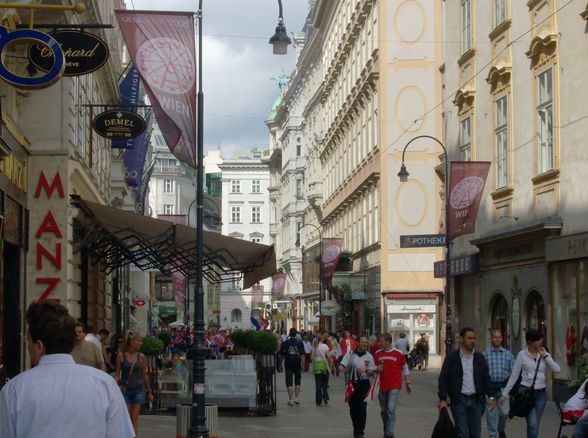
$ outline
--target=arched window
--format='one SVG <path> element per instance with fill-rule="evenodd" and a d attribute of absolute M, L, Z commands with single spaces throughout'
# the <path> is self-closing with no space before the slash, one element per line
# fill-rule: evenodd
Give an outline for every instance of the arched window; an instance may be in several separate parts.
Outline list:
<path fill-rule="evenodd" d="M 494 297 L 491 302 L 491 328 L 500 330 L 503 338 L 502 345 L 507 348 L 509 344 L 508 333 L 508 305 L 503 295 L 498 292 Z"/>
<path fill-rule="evenodd" d="M 527 329 L 538 329 L 541 333 L 545 340 L 546 338 L 547 331 L 545 326 L 546 318 L 544 302 L 542 296 L 536 291 L 532 291 L 528 296 L 526 300 L 526 317 Z"/>
<path fill-rule="evenodd" d="M 233 309 L 231 312 L 231 322 L 234 323 L 241 323 L 242 321 L 242 313 L 240 309 Z"/>

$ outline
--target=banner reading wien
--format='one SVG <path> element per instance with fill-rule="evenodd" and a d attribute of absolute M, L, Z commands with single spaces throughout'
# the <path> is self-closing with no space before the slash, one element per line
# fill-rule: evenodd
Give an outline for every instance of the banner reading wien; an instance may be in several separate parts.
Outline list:
<path fill-rule="evenodd" d="M 459 236 L 474 232 L 475 228 L 477 213 L 487 177 L 490 167 L 491 162 L 482 162 L 469 161 L 465 162 L 451 162 L 450 179 L 449 212 L 448 237 L 449 241 Z"/>
<path fill-rule="evenodd" d="M 172 154 L 180 160 L 196 168 L 196 78 L 195 37 L 193 13 L 187 12 L 138 11 L 122 10 L 115 10 L 117 19 L 131 59 L 141 78 L 163 136 Z"/>
<path fill-rule="evenodd" d="M 339 261 L 344 239 L 342 238 L 326 238 L 322 240 L 323 252 L 321 256 L 322 270 L 322 275 L 324 280 L 330 279 L 335 271 Z"/>
<path fill-rule="evenodd" d="M 284 296 L 284 288 L 286 280 L 286 273 L 277 273 L 272 276 L 272 297 L 274 300 L 278 299 L 282 299 Z"/>

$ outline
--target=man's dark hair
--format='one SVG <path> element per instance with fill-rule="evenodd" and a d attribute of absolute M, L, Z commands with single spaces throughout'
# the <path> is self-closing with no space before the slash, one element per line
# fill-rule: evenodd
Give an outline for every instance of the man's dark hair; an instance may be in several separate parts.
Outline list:
<path fill-rule="evenodd" d="M 76 322 L 69 314 L 67 308 L 59 304 L 45 301 L 32 303 L 29 307 L 26 313 L 26 319 L 28 326 L 28 333 L 34 342 L 41 340 L 45 348 L 45 354 L 68 354 L 73 350 L 75 341 L 75 330 Z"/>
<path fill-rule="evenodd" d="M 289 331 L 289 337 L 296 337 L 297 333 L 297 329 L 295 328 L 291 328 Z"/>
<path fill-rule="evenodd" d="M 392 335 L 391 337 L 390 333 L 384 333 L 380 336 L 387 342 L 392 342 Z"/>
<path fill-rule="evenodd" d="M 464 337 L 467 332 L 474 332 L 475 334 L 475 330 L 473 328 L 469 327 L 463 327 L 460 332 L 459 336 L 462 337 Z"/>
<path fill-rule="evenodd" d="M 104 335 L 106 337 L 110 334 L 109 330 L 105 329 L 107 328 L 103 328 L 99 330 L 99 334 L 102 335 Z"/>
<path fill-rule="evenodd" d="M 75 328 L 80 327 L 85 332 L 83 333 L 87 333 L 86 328 L 86 327 L 82 322 L 78 321 L 76 321 L 75 324 Z"/>
<path fill-rule="evenodd" d="M 525 338 L 527 343 L 529 343 L 541 340 L 543 337 L 539 330 L 535 329 L 529 329 L 526 331 Z"/>
<path fill-rule="evenodd" d="M 362 338 L 366 338 L 364 339 L 369 342 L 369 340 L 367 336 L 365 335 L 360 335 L 357 340 L 360 341 L 361 341 Z"/>

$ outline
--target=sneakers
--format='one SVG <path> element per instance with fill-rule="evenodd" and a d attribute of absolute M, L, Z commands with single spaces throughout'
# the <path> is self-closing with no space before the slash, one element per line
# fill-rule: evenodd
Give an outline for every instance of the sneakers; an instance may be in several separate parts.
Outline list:
<path fill-rule="evenodd" d="M 295 397 L 294 402 L 296 405 L 300 405 L 300 402 L 298 398 L 296 398 Z"/>
<path fill-rule="evenodd" d="M 506 435 L 504 431 L 500 432 L 499 433 L 499 438 L 506 438 Z"/>
<path fill-rule="evenodd" d="M 288 402 L 288 406 L 293 406 L 294 404 L 292 400 L 289 400 Z"/>

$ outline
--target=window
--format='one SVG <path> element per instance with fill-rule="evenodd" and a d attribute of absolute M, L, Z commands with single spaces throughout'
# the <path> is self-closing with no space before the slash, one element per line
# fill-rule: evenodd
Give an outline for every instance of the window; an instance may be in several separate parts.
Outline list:
<path fill-rule="evenodd" d="M 296 182 L 296 198 L 299 200 L 303 199 L 302 188 L 302 179 L 297 179 Z"/>
<path fill-rule="evenodd" d="M 251 222 L 254 223 L 260 223 L 261 221 L 261 207 L 257 206 L 253 206 L 251 212 Z"/>
<path fill-rule="evenodd" d="M 537 107 L 538 125 L 538 131 L 537 135 L 538 141 L 538 172 L 542 173 L 554 168 L 553 127 L 553 71 L 551 67 L 537 75 L 537 89 L 538 103 Z"/>
<path fill-rule="evenodd" d="M 296 156 L 299 157 L 302 155 L 302 146 L 299 142 L 296 146 Z"/>
<path fill-rule="evenodd" d="M 460 123 L 460 128 L 459 139 L 461 156 L 464 161 L 469 161 L 472 159 L 471 142 L 471 116 L 461 120 Z"/>
<path fill-rule="evenodd" d="M 175 213 L 175 205 L 171 204 L 164 204 L 164 215 L 174 215 Z"/>
<path fill-rule="evenodd" d="M 171 179 L 164 179 L 164 193 L 173 193 L 173 180 Z"/>
<path fill-rule="evenodd" d="M 234 323 L 241 323 L 242 321 L 242 313 L 240 309 L 233 309 L 231 312 L 231 322 Z"/>
<path fill-rule="evenodd" d="M 260 180 L 253 180 L 252 183 L 252 193 L 259 193 L 261 192 L 260 187 L 261 187 L 260 182 Z"/>
<path fill-rule="evenodd" d="M 461 43 L 462 53 L 466 52 L 472 48 L 472 31 L 471 8 L 471 0 L 461 0 Z"/>
<path fill-rule="evenodd" d="M 231 193 L 241 193 L 240 182 L 239 180 L 232 180 L 231 183 Z"/>
<path fill-rule="evenodd" d="M 494 27 L 495 27 L 502 23 L 506 20 L 507 17 L 506 12 L 507 4 L 507 0 L 495 0 L 494 23 Z"/>
<path fill-rule="evenodd" d="M 508 136 L 508 106 L 507 97 L 506 95 L 496 100 L 496 124 L 495 131 L 496 153 L 496 188 L 506 187 L 509 183 Z"/>
<path fill-rule="evenodd" d="M 241 221 L 241 208 L 238 206 L 232 206 L 231 209 L 231 222 L 234 223 L 240 223 Z"/>
<path fill-rule="evenodd" d="M 257 243 L 261 243 L 262 241 L 261 237 L 252 237 L 251 240 L 252 242 Z"/>

